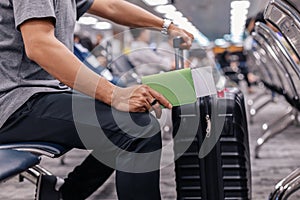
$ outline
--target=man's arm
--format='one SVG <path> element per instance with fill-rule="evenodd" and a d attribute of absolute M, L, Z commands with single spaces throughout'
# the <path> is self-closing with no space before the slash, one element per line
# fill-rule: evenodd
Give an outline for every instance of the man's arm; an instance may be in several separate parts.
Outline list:
<path fill-rule="evenodd" d="M 88 12 L 92 14 L 100 16 L 104 18 L 109 19 L 119 24 L 131 27 L 141 27 L 154 28 L 160 30 L 163 24 L 163 20 L 160 18 L 154 15 L 135 5 L 123 0 L 95 0 Z"/>
<path fill-rule="evenodd" d="M 54 77 L 70 87 L 74 89 L 75 85 L 76 77 L 81 81 L 77 81 L 77 89 L 91 96 L 95 96 L 100 99 L 106 103 L 111 104 L 110 100 L 108 96 L 103 96 L 103 93 L 96 93 L 91 89 L 99 88 L 105 85 L 106 87 L 106 92 L 112 94 L 113 86 L 108 83 L 102 78 L 95 73 L 90 70 L 83 68 L 83 64 L 74 56 L 72 52 L 67 49 L 60 41 L 58 41 L 54 35 L 54 26 L 50 19 L 34 19 L 24 22 L 20 27 L 20 28 L 24 42 L 27 56 L 41 66 L 50 74 Z M 79 74 L 81 71 L 85 76 L 90 78 L 77 77 Z"/>
<path fill-rule="evenodd" d="M 27 21 L 20 25 L 20 28 L 24 42 L 26 53 L 29 58 L 37 63 L 50 74 L 54 77 L 70 87 L 75 89 L 115 107 L 116 109 L 124 111 L 143 112 L 150 109 L 152 106 L 150 105 L 153 99 L 157 99 L 162 104 L 171 109 L 170 103 L 162 96 L 147 86 L 137 86 L 125 89 L 116 87 L 100 76 L 89 69 L 73 55 L 73 53 L 66 48 L 61 42 L 57 40 L 54 34 L 54 26 L 52 20 L 44 18 L 45 19 L 32 19 Z M 154 108 L 159 115 L 160 110 L 159 106 Z"/>
<path fill-rule="evenodd" d="M 161 30 L 164 23 L 162 19 L 137 6 L 123 0 L 94 0 L 92 5 L 88 12 L 95 15 L 108 19 L 119 24 L 131 27 L 138 27 L 149 28 L 157 30 Z M 179 28 L 172 24 L 169 26 L 169 31 L 171 35 L 184 37 L 183 38 L 185 42 L 184 46 L 188 48 L 192 45 L 193 35 L 184 30 Z"/>

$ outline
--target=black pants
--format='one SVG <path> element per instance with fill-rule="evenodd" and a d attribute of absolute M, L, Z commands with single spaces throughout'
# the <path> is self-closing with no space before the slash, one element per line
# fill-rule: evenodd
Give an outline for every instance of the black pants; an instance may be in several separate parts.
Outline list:
<path fill-rule="evenodd" d="M 77 166 L 67 177 L 64 184 L 61 189 L 64 199 L 80 200 L 85 199 L 93 193 L 96 189 L 102 185 L 113 172 L 116 168 L 116 186 L 119 200 L 155 200 L 160 199 L 159 180 L 159 175 L 160 153 L 148 155 L 151 152 L 155 152 L 161 149 L 161 138 L 158 121 L 151 114 L 147 113 L 130 113 L 120 112 L 101 102 L 80 94 L 64 93 L 54 93 L 52 94 L 38 94 L 33 97 L 15 113 L 14 113 L 0 130 L 0 143 L 22 142 L 31 141 L 51 142 L 63 145 L 71 148 L 88 149 L 92 149 L 93 153 L 86 158 L 81 165 Z M 96 121 L 92 114 L 89 109 L 91 103 L 95 111 Z M 141 171 L 144 165 L 146 169 L 150 164 L 155 170 Z M 133 126 L 128 121 L 129 117 L 138 126 Z M 104 135 L 99 133 L 99 125 L 103 131 Z M 73 115 L 76 108 L 77 116 Z M 138 167 L 137 171 L 133 171 Z"/>

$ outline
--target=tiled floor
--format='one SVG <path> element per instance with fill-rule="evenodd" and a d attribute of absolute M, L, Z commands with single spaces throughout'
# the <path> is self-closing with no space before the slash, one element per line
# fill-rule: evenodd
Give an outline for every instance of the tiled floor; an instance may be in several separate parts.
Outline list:
<path fill-rule="evenodd" d="M 253 159 L 253 151 L 254 143 L 261 133 L 261 126 L 264 122 L 268 122 L 278 117 L 286 111 L 287 105 L 283 103 L 283 100 L 279 100 L 279 103 L 266 106 L 255 118 L 253 124 L 249 124 L 250 136 L 250 144 L 252 156 L 252 166 L 253 200 L 266 200 L 269 194 L 280 179 L 287 175 L 295 169 L 300 166 L 300 128 L 295 126 L 284 130 L 284 132 L 268 142 L 261 150 L 261 159 Z M 19 200 L 17 199 L 28 200 L 33 199 L 34 193 L 34 186 L 28 182 L 18 183 L 17 178 L 15 178 L 1 185 L 0 194 L 0 200 Z M 63 177 L 88 154 L 84 151 L 75 150 L 68 153 L 66 159 L 67 164 L 64 166 L 60 165 L 59 159 L 44 159 L 42 163 L 43 166 L 51 171 L 55 174 Z M 161 170 L 161 191 L 163 199 L 168 200 L 176 200 L 173 164 Z M 105 185 L 92 195 L 89 199 L 92 200 L 110 200 L 117 199 L 114 184 L 114 177 L 111 177 Z M 162 163 L 166 163 L 168 160 L 172 160 L 172 149 L 167 149 L 162 159 Z M 300 199 L 300 191 L 299 193 L 290 198 L 294 200 Z M 164 143 L 172 141 L 170 140 L 164 140 Z"/>

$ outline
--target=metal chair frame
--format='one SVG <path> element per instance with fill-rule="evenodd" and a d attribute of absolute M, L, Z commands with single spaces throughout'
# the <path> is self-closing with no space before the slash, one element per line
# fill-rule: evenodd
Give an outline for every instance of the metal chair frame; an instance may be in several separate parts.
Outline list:
<path fill-rule="evenodd" d="M 258 93 L 256 96 L 251 99 L 247 100 L 247 104 L 249 108 L 250 118 L 250 122 L 252 125 L 254 116 L 256 115 L 259 110 L 257 108 L 261 107 L 259 106 L 266 103 L 259 104 L 257 107 L 256 105 L 261 99 L 265 99 L 265 96 L 271 96 L 271 99 L 273 99 L 272 95 L 268 94 L 270 93 L 268 89 L 265 86 L 262 80 L 266 79 L 269 77 L 265 77 L 264 74 L 261 69 L 263 64 L 262 64 L 260 55 L 256 50 L 254 47 L 251 52 L 250 50 L 247 54 L 248 56 L 247 60 L 248 64 L 247 65 L 252 67 L 253 71 L 252 72 L 260 78 L 257 81 L 258 85 L 262 90 L 262 92 Z"/>
<path fill-rule="evenodd" d="M 290 46 L 297 57 L 300 58 L 300 40 L 299 36 L 300 32 L 300 6 L 299 2 L 297 2 L 299 9 L 291 1 L 285 0 L 271 0 L 265 10 L 265 19 L 278 29 L 282 34 Z M 275 186 L 275 190 L 269 195 L 269 200 L 286 200 L 296 191 L 300 189 L 300 168 L 298 168 L 282 180 Z M 299 78 L 300 70 L 298 65 L 295 69 L 293 65 L 293 69 L 296 74 L 296 77 L 298 76 L 298 78 L 292 77 L 295 81 L 298 81 L 298 85 L 300 83 Z M 300 92 L 299 89 L 298 87 L 298 92 Z M 297 115 L 296 120 L 297 122 Z M 299 96 L 298 99 L 299 102 Z"/>
<path fill-rule="evenodd" d="M 286 128 L 296 123 L 297 119 L 298 111 L 294 107 L 294 99 L 296 102 L 299 98 L 297 89 L 294 83 L 291 75 L 287 67 L 292 68 L 297 68 L 297 66 L 294 62 L 286 49 L 280 41 L 272 31 L 264 24 L 258 23 L 256 26 L 256 34 L 254 34 L 254 38 L 258 41 L 262 48 L 264 48 L 271 60 L 272 60 L 277 64 L 273 66 L 277 69 L 278 77 L 282 77 L 278 80 L 282 81 L 282 85 L 277 87 L 282 87 L 282 94 L 291 105 L 291 108 L 289 108 L 287 113 L 282 116 L 269 125 L 264 124 L 263 127 L 264 131 L 262 137 L 258 138 L 257 143 L 255 149 L 255 155 L 258 159 L 260 149 L 268 140 L 272 138 Z"/>
<path fill-rule="evenodd" d="M 300 189 L 300 168 L 298 168 L 279 182 L 280 183 L 276 184 L 275 189 L 269 196 L 269 200 L 286 200 L 295 192 Z"/>
<path fill-rule="evenodd" d="M 45 156 L 51 158 L 57 158 L 63 155 L 71 149 L 67 148 L 66 148 L 59 145 L 50 143 L 31 142 L 29 143 L 19 143 L 1 144 L 0 147 L 0 151 L 9 149 L 14 150 L 20 151 L 27 152 L 37 155 L 41 160 L 43 156 Z M 25 179 L 34 184 L 37 185 L 37 182 L 40 175 L 53 175 L 52 173 L 44 168 L 38 164 L 29 168 L 25 171 L 20 173 L 19 176 L 19 181 L 21 182 Z M 16 175 L 14 175 L 9 178 L 12 178 Z M 2 180 L 1 182 L 5 181 L 6 180 Z"/>
<path fill-rule="evenodd" d="M 288 1 L 278 0 L 271 0 L 267 6 L 264 13 L 265 19 L 278 29 L 286 39 L 289 44 L 299 58 L 300 58 L 300 42 L 299 38 L 300 30 L 300 14 L 298 10 Z M 297 73 L 300 73 L 299 69 Z"/>
<path fill-rule="evenodd" d="M 267 64 L 268 66 L 269 64 L 266 59 L 265 52 L 257 43 L 253 49 L 253 51 L 250 55 L 252 54 L 253 58 L 256 59 L 255 65 L 252 67 L 255 67 L 259 77 L 260 77 L 260 81 L 262 85 L 264 85 L 265 90 L 255 98 L 251 100 L 248 101 L 250 121 L 250 123 L 254 123 L 254 118 L 259 112 L 261 110 L 265 107 L 271 103 L 275 103 L 275 93 L 271 86 L 273 78 L 274 79 L 268 70 Z"/>

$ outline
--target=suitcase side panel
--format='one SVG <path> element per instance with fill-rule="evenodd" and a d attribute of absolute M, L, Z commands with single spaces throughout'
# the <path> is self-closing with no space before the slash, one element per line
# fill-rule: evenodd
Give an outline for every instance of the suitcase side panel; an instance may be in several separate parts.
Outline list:
<path fill-rule="evenodd" d="M 195 106 L 199 106 L 201 112 L 195 114 L 198 121 L 193 118 L 180 115 L 180 108 L 173 109 L 174 134 L 178 129 L 178 121 L 184 121 L 184 125 L 189 131 L 188 127 L 193 126 L 193 123 L 198 123 L 197 137 L 192 138 L 192 134 L 186 133 L 188 138 L 185 142 L 191 144 L 189 148 L 180 158 L 175 161 L 177 192 L 178 199 L 205 199 L 209 200 L 226 199 L 251 199 L 251 175 L 248 134 L 247 123 L 243 94 L 238 89 L 230 89 L 226 93 L 224 99 L 218 99 L 218 106 L 226 106 L 226 113 L 217 113 L 220 114 L 226 114 L 224 125 L 220 139 L 210 153 L 204 159 L 199 159 L 198 155 L 200 147 L 205 137 L 206 124 L 203 115 L 206 111 L 204 103 L 200 99 Z M 176 146 L 184 141 L 177 140 L 174 143 L 174 150 L 176 154 Z"/>

